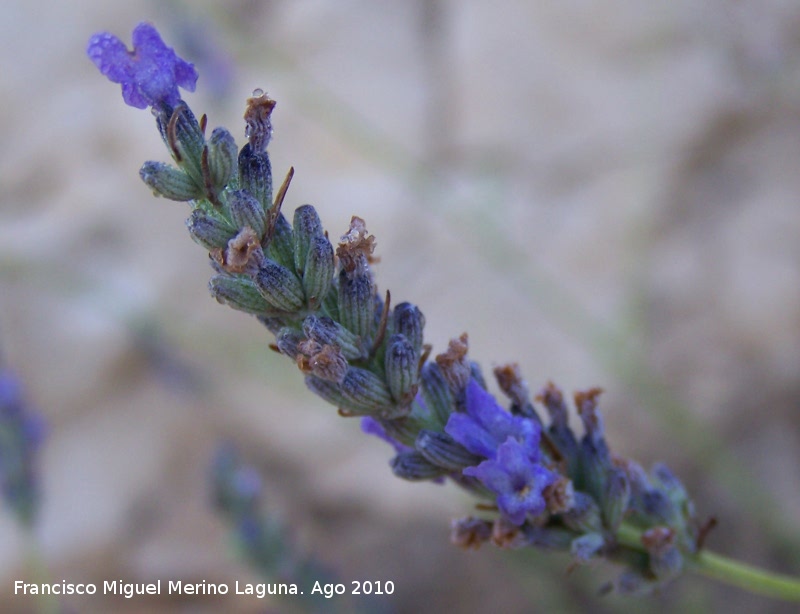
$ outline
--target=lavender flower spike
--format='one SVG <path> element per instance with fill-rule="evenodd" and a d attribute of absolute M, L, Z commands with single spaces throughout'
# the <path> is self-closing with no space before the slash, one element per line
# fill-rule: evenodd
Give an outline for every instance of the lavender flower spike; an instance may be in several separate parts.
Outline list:
<path fill-rule="evenodd" d="M 24 398 L 19 380 L 11 371 L 0 367 L 0 496 L 22 525 L 28 527 L 35 521 L 39 504 L 39 486 L 36 468 L 38 452 L 44 437 L 45 429 L 44 421 L 39 414 L 32 412 Z"/>
<path fill-rule="evenodd" d="M 616 585 L 621 592 L 658 590 L 684 570 L 696 570 L 749 591 L 800 601 L 800 580 L 767 573 L 705 551 L 702 544 L 714 521 L 699 523 L 689 495 L 674 475 L 660 466 L 649 477 L 637 463 L 612 452 L 603 433 L 596 388 L 575 394 L 575 404 L 586 431 L 580 442 L 567 422 L 568 409 L 560 390 L 550 383 L 539 398 L 550 416 L 549 425 L 541 421 L 515 364 L 494 369 L 500 389 L 512 400 L 508 411 L 489 393 L 478 364 L 469 359 L 467 333 L 450 342 L 447 351 L 429 360 L 432 347 L 423 340 L 424 315 L 416 306 L 401 302 L 392 309 L 391 293 L 379 296 L 371 267 L 375 238 L 367 233 L 364 220 L 354 215 L 335 253 L 313 206 L 300 206 L 290 223 L 281 211 L 292 170 L 274 199 L 271 166 L 267 152 L 274 100 L 258 94 L 248 99 L 245 117 L 247 142 L 234 162 L 236 146 L 228 130 L 217 128 L 206 142 L 204 127 L 178 95 L 178 87 L 193 91 L 197 77 L 194 67 L 176 56 L 150 24 L 140 24 L 133 33 L 134 52 L 109 33 L 94 36 L 87 52 L 103 74 L 121 85 L 126 103 L 139 108 L 151 105 L 162 137 L 180 170 L 158 163 L 147 163 L 141 173 L 146 183 L 164 197 L 189 201 L 193 209 L 187 224 L 192 238 L 208 251 L 215 274 L 209 286 L 216 299 L 256 316 L 276 338 L 271 347 L 296 362 L 310 390 L 337 408 L 341 416 L 363 416 L 362 429 L 394 446 L 393 474 L 406 480 L 442 482 L 446 477 L 485 501 L 479 509 L 498 513 L 490 518 L 470 518 L 455 525 L 454 542 L 468 548 L 489 541 L 502 548 L 537 547 L 571 552 L 574 564 L 586 564 L 605 557 L 628 568 Z M 281 527 L 265 518 L 259 481 L 233 451 L 222 451 L 214 468 L 216 503 L 234 527 L 250 562 L 268 576 L 282 573 L 292 578 L 320 578 L 318 572 L 293 555 Z M 0 377 L 0 486 L 5 475 L 20 476 L 15 482 L 24 486 L 31 439 L 11 420 L 13 438 L 3 439 L 2 382 Z M 14 473 L 4 467 L 4 440 L 20 449 Z"/>
<path fill-rule="evenodd" d="M 87 49 L 87 54 L 103 75 L 113 82 L 121 84 L 123 99 L 130 106 L 142 109 L 164 103 L 172 107 L 176 106 L 181 100 L 178 87 L 191 92 L 195 90 L 198 74 L 193 65 L 177 56 L 173 49 L 165 45 L 154 25 L 144 22 L 135 27 L 132 35 L 133 51 L 129 51 L 119 38 L 107 32 L 96 33 L 90 40 Z"/>

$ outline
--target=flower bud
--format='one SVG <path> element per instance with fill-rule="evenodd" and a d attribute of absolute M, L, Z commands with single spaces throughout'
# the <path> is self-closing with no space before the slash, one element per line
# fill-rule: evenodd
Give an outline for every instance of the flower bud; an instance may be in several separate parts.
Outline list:
<path fill-rule="evenodd" d="M 651 474 L 655 482 L 677 507 L 682 508 L 687 506 L 691 507 L 691 502 L 688 493 L 679 478 L 663 463 L 656 463 L 651 470 Z"/>
<path fill-rule="evenodd" d="M 445 433 L 422 429 L 416 438 L 415 447 L 424 457 L 432 463 L 449 471 L 460 471 L 466 467 L 480 464 L 482 458 L 469 452 L 451 437 Z"/>
<path fill-rule="evenodd" d="M 684 559 L 682 554 L 676 546 L 666 551 L 657 555 L 651 555 L 650 560 L 650 569 L 660 582 L 664 582 L 672 579 L 680 575 L 684 567 Z"/>
<path fill-rule="evenodd" d="M 383 419 L 383 424 L 386 434 L 395 440 L 413 450 L 418 433 L 421 427 L 418 421 L 411 418 L 411 414 L 405 409 L 386 412 L 382 415 L 387 419 Z M 405 417 L 407 419 L 395 419 Z M 391 416 L 394 412 L 394 417 Z"/>
<path fill-rule="evenodd" d="M 581 487 L 598 500 L 601 500 L 606 488 L 606 481 L 608 473 L 611 468 L 610 454 L 604 439 L 592 441 L 588 436 L 584 436 L 580 443 L 579 452 L 581 479 L 577 480 Z"/>
<path fill-rule="evenodd" d="M 259 240 L 263 238 L 266 228 L 266 214 L 258 201 L 250 194 L 245 190 L 236 190 L 231 193 L 228 201 L 228 205 L 233 223 L 239 229 L 246 227 L 252 228 L 258 236 Z"/>
<path fill-rule="evenodd" d="M 435 479 L 445 474 L 445 470 L 429 461 L 417 451 L 399 453 L 391 460 L 390 465 L 395 476 L 411 481 L 418 481 Z"/>
<path fill-rule="evenodd" d="M 574 506 L 569 510 L 562 514 L 562 518 L 565 525 L 569 528 L 580 533 L 602 532 L 602 525 L 599 507 L 592 497 L 577 490 L 574 494 Z"/>
<path fill-rule="evenodd" d="M 616 532 L 626 513 L 630 499 L 631 493 L 630 483 L 625 472 L 622 469 L 614 467 L 608 473 L 604 496 L 602 497 L 601 504 L 604 521 L 606 527 L 613 532 Z"/>
<path fill-rule="evenodd" d="M 205 146 L 205 138 L 196 117 L 185 103 L 181 103 L 173 111 L 164 129 L 162 134 L 175 162 L 187 173 L 198 186 L 204 185 L 202 170 L 202 153 Z"/>
<path fill-rule="evenodd" d="M 370 338 L 374 323 L 374 292 L 371 278 L 368 271 L 360 274 L 351 275 L 342 270 L 339 279 L 339 287 L 338 300 L 340 321 L 348 329 L 365 340 Z"/>
<path fill-rule="evenodd" d="M 182 202 L 202 197 L 202 191 L 186 173 L 165 163 L 152 161 L 147 161 L 141 168 L 139 174 L 144 183 L 152 190 L 155 195 Z"/>
<path fill-rule="evenodd" d="M 349 331 L 329 317 L 325 316 L 308 315 L 303 322 L 303 332 L 307 338 L 312 339 L 323 345 L 334 345 L 339 347 L 346 358 L 350 360 L 362 358 L 364 353 L 358 338 Z"/>
<path fill-rule="evenodd" d="M 273 312 L 274 308 L 260 293 L 255 283 L 249 278 L 245 276 L 215 275 L 209 282 L 209 292 L 219 303 L 226 304 L 235 309 L 257 315 Z"/>
<path fill-rule="evenodd" d="M 643 494 L 652 488 L 650 481 L 644 469 L 636 462 L 630 459 L 623 459 L 617 460 L 617 465 L 626 473 L 631 489 L 632 496 L 635 498 L 641 498 Z"/>
<path fill-rule="evenodd" d="M 641 541 L 649 555 L 649 565 L 650 569 L 659 581 L 669 580 L 680 574 L 683 568 L 683 558 L 676 544 L 676 534 L 674 529 L 662 526 L 658 526 L 647 530 L 642 534 Z"/>
<path fill-rule="evenodd" d="M 208 141 L 207 148 L 208 182 L 216 195 L 231 181 L 237 162 L 237 147 L 233 136 L 224 128 L 219 127 L 214 129 Z"/>
<path fill-rule="evenodd" d="M 194 210 L 186 222 L 187 227 L 193 240 L 197 243 L 209 250 L 216 248 L 225 248 L 230 240 L 237 235 L 237 229 L 228 222 L 221 214 L 198 208 Z"/>
<path fill-rule="evenodd" d="M 333 248 L 329 240 L 323 236 L 317 236 L 312 239 L 305 263 L 305 268 L 302 274 L 303 285 L 310 309 L 318 309 L 333 284 L 335 265 Z M 295 237 L 297 233 L 295 228 Z"/>
<path fill-rule="evenodd" d="M 602 417 L 598 407 L 598 397 L 602 392 L 602 388 L 593 388 L 586 391 L 576 392 L 574 396 L 575 404 L 584 427 L 585 434 L 582 440 L 582 452 L 587 453 L 593 457 L 592 462 L 599 466 L 610 467 L 610 454 L 604 436 L 604 429 Z"/>
<path fill-rule="evenodd" d="M 248 142 L 241 150 L 238 157 L 239 175 L 239 187 L 246 190 L 257 199 L 265 211 L 269 210 L 272 206 L 272 177 L 270 160 L 266 151 L 254 152 Z"/>
<path fill-rule="evenodd" d="M 281 264 L 290 269 L 294 270 L 294 252 L 293 231 L 291 226 L 281 212 L 275 221 L 270 241 L 267 247 L 267 251 L 270 257 Z"/>
<path fill-rule="evenodd" d="M 464 332 L 460 338 L 450 340 L 446 351 L 436 356 L 435 360 L 439 367 L 444 378 L 448 385 L 455 400 L 461 401 L 466 387 L 473 374 L 472 364 L 466 359 L 468 348 L 468 335 Z M 485 382 L 480 386 L 485 388 Z M 481 377 L 478 382 L 481 383 Z"/>
<path fill-rule="evenodd" d="M 394 332 L 404 335 L 408 340 L 417 353 L 417 355 L 421 355 L 423 348 L 423 330 L 425 323 L 425 319 L 420 309 L 416 306 L 407 302 L 403 302 L 394 307 L 393 314 Z"/>
<path fill-rule="evenodd" d="M 350 406 L 358 410 L 364 410 L 371 415 L 382 415 L 383 411 L 391 408 L 394 404 L 387 386 L 380 378 L 370 371 L 355 367 L 350 367 L 341 384 L 342 395 L 349 401 Z"/>
<path fill-rule="evenodd" d="M 322 225 L 318 215 L 313 206 L 309 205 L 303 205 L 295 210 L 293 223 L 294 255 L 294 262 L 297 273 L 302 276 L 306 266 L 306 261 L 312 241 L 315 237 L 324 237 Z M 331 245 L 331 253 L 333 249 Z"/>
<path fill-rule="evenodd" d="M 437 419 L 440 425 L 444 426 L 447 422 L 452 410 L 453 400 L 447 383 L 444 378 L 439 365 L 434 362 L 428 362 L 422 367 L 420 378 L 422 395 L 426 405 Z"/>
<path fill-rule="evenodd" d="M 260 292 L 265 299 L 277 309 L 290 312 L 301 310 L 305 299 L 301 283 L 290 270 L 270 260 L 266 260 L 256 275 L 255 281 Z"/>
<path fill-rule="evenodd" d="M 550 418 L 550 424 L 548 428 L 549 435 L 567 461 L 567 475 L 576 476 L 579 467 L 578 444 L 574 434 L 568 424 L 568 409 L 563 397 L 563 392 L 550 381 L 535 399 L 544 404 Z"/>
<path fill-rule="evenodd" d="M 331 280 L 331 286 L 327 293 L 323 296 L 320 306 L 321 311 L 328 314 L 334 321 L 339 321 L 338 300 L 338 282 L 335 273 Z"/>
<path fill-rule="evenodd" d="M 388 342 L 384 360 L 386 379 L 392 396 L 399 405 L 408 405 L 416 394 L 418 386 L 419 362 L 419 357 L 411 344 L 404 335 L 396 334 L 390 337 Z"/>
<path fill-rule="evenodd" d="M 303 335 L 295 329 L 288 327 L 282 327 L 276 335 L 276 344 L 280 352 L 294 360 L 297 356 L 299 352 L 298 346 L 303 340 Z"/>
<path fill-rule="evenodd" d="M 598 408 L 598 398 L 602 390 L 598 388 L 593 388 L 586 391 L 576 392 L 574 396 L 575 404 L 584 427 L 584 435 L 581 440 L 579 450 L 580 466 L 582 474 L 582 488 L 597 500 L 601 501 L 605 492 L 607 475 L 612 466 L 610 452 L 604 437 L 604 432 L 602 416 Z"/>
<path fill-rule="evenodd" d="M 376 335 L 383 327 L 384 331 L 384 339 L 386 332 L 386 328 L 389 322 L 389 312 L 384 313 L 386 304 L 383 298 L 377 292 L 377 288 L 373 294 L 373 323 L 371 329 Z M 379 359 L 379 362 L 382 362 L 386 347 L 386 344 L 381 342 L 376 350 L 375 357 Z"/>
<path fill-rule="evenodd" d="M 353 409 L 352 405 L 342 392 L 340 385 L 323 379 L 313 375 L 307 375 L 305 379 L 306 386 L 313 392 L 329 403 L 341 409 L 352 411 Z"/>
<path fill-rule="evenodd" d="M 644 514 L 652 520 L 666 524 L 673 525 L 678 522 L 678 512 L 673 502 L 661 490 L 653 489 L 643 493 L 641 499 L 641 504 Z"/>
<path fill-rule="evenodd" d="M 635 461 L 628 459 L 617 459 L 616 464 L 620 469 L 624 471 L 630 487 L 630 496 L 628 506 L 629 513 L 634 514 L 644 521 L 652 523 L 654 518 L 664 520 L 665 514 L 669 515 L 671 503 L 665 495 L 653 487 L 645 470 Z"/>
<path fill-rule="evenodd" d="M 580 564 L 586 564 L 590 562 L 592 558 L 600 554 L 605 545 L 605 540 L 602 534 L 596 533 L 588 533 L 573 540 L 570 547 L 570 551 L 575 561 Z"/>

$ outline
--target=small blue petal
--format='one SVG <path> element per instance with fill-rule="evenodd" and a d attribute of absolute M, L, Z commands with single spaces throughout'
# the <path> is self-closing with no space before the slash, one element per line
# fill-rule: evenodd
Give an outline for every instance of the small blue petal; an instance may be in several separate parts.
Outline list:
<path fill-rule="evenodd" d="M 521 525 L 529 514 L 537 515 L 545 509 L 543 490 L 557 479 L 557 475 L 539 464 L 531 461 L 524 445 L 510 436 L 506 441 L 498 447 L 496 459 L 486 460 L 476 467 L 469 467 L 463 470 L 464 475 L 475 477 L 483 483 L 486 487 L 497 495 L 497 504 L 500 510 L 513 524 Z"/>
<path fill-rule="evenodd" d="M 468 450 L 473 453 L 488 458 L 492 458 L 496 455 L 497 440 L 486 430 L 479 425 L 472 417 L 462 413 L 452 413 L 449 418 L 444 430 L 449 435 Z"/>
<path fill-rule="evenodd" d="M 538 424 L 530 419 L 510 414 L 499 405 L 493 396 L 483 389 L 473 378 L 466 387 L 466 413 L 456 412 L 450 415 L 445 431 L 469 451 L 490 459 L 495 458 L 498 446 L 511 437 L 523 444 L 531 461 L 535 462 L 539 460 L 539 450 L 540 428 Z"/>
<path fill-rule="evenodd" d="M 177 56 L 173 49 L 165 45 L 158 32 L 151 24 L 141 23 L 135 29 L 132 36 L 134 50 L 130 52 L 118 37 L 106 32 L 96 34 L 90 39 L 87 49 L 87 54 L 103 75 L 113 82 L 121 84 L 123 97 L 126 104 L 138 108 L 144 108 L 161 103 L 176 106 L 181 100 L 178 88 L 190 91 L 194 91 L 198 76 L 194 66 Z"/>

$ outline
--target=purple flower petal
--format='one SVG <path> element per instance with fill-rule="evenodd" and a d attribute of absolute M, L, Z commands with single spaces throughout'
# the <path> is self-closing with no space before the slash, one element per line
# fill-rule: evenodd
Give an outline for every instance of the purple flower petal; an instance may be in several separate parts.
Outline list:
<path fill-rule="evenodd" d="M 557 475 L 541 465 L 530 460 L 525 445 L 510 436 L 506 441 L 497 448 L 496 459 L 486 460 L 476 467 L 469 467 L 463 470 L 464 475 L 475 477 L 497 496 L 497 504 L 501 512 L 515 525 L 521 525 L 529 514 L 537 515 L 546 508 L 542 490 L 557 479 Z"/>
<path fill-rule="evenodd" d="M 129 52 L 122 41 L 110 33 L 104 32 L 95 35 L 90 40 L 87 53 L 91 59 L 102 73 L 113 82 L 118 83 L 131 78 L 132 72 L 129 60 Z"/>
<path fill-rule="evenodd" d="M 497 442 L 493 435 L 479 425 L 472 417 L 462 413 L 451 414 L 445 427 L 444 431 L 469 451 L 475 454 L 488 458 L 492 458 L 496 455 Z"/>
<path fill-rule="evenodd" d="M 451 413 L 444 431 L 471 452 L 491 459 L 495 458 L 498 446 L 511 437 L 523 444 L 531 461 L 537 461 L 539 457 L 538 447 L 540 435 L 539 426 L 532 420 L 518 416 L 513 416 L 502 408 L 491 394 L 486 391 L 473 378 L 466 387 L 466 413 Z"/>
<path fill-rule="evenodd" d="M 134 51 L 130 52 L 118 37 L 106 32 L 96 34 L 90 39 L 86 53 L 102 73 L 113 82 L 121 84 L 123 97 L 126 104 L 138 108 L 144 108 L 161 103 L 176 106 L 181 100 L 178 87 L 188 91 L 194 91 L 198 76 L 194 66 L 177 56 L 173 49 L 165 45 L 155 27 L 148 23 L 140 23 L 132 33 Z"/>

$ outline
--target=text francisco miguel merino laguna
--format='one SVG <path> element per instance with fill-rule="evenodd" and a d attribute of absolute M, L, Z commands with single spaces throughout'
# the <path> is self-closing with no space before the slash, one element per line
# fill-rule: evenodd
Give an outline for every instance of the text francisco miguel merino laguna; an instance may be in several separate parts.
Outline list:
<path fill-rule="evenodd" d="M 150 583 L 129 583 L 115 580 L 103 582 L 101 594 L 121 595 L 127 598 L 132 598 L 137 595 L 181 594 L 186 595 L 225 595 L 230 593 L 240 595 L 253 595 L 261 599 L 269 595 L 293 595 L 300 594 L 296 584 L 279 583 L 248 583 L 236 581 L 233 592 L 227 583 L 211 583 L 204 581 L 197 583 L 189 583 L 178 580 L 164 583 L 160 580 Z M 63 581 L 59 583 L 37 584 L 16 580 L 14 584 L 14 595 L 95 595 L 98 591 L 98 585 L 93 583 L 74 583 Z M 317 581 L 312 589 L 311 593 L 324 594 L 326 586 Z M 162 588 L 166 588 L 166 593 L 162 593 Z"/>

